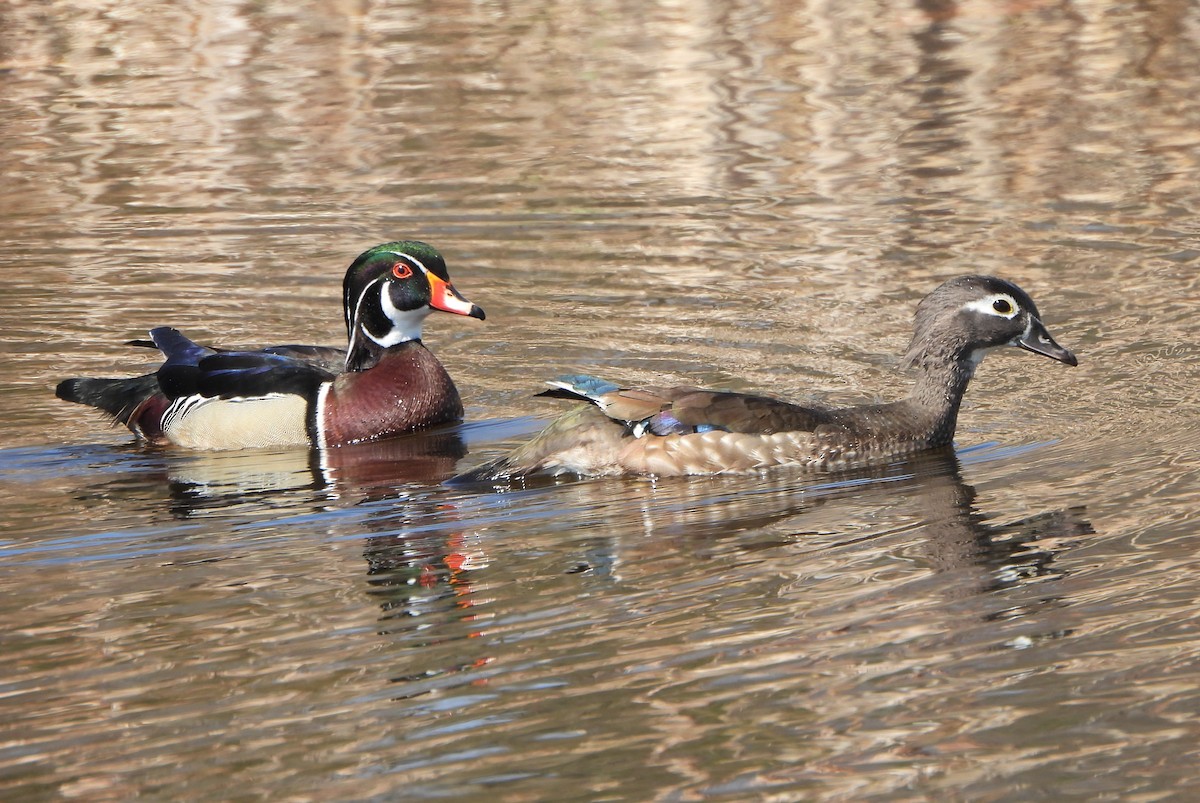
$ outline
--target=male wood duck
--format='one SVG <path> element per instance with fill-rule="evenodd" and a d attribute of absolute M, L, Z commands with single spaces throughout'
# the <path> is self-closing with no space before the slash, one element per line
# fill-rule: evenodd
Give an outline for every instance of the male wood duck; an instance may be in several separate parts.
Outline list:
<path fill-rule="evenodd" d="M 323 346 L 281 345 L 254 351 L 224 350 L 198 345 L 168 326 L 150 330 L 151 342 L 131 340 L 131 345 L 156 346 L 167 358 L 155 373 L 126 379 L 78 378 L 63 380 L 55 391 L 59 398 L 100 408 L 148 442 L 200 449 L 230 449 L 300 445 L 328 447 L 373 440 L 460 418 L 464 411 L 457 389 L 442 365 L 420 340 L 423 322 L 433 309 L 484 320 L 484 310 L 462 297 L 452 285 L 442 256 L 431 246 L 414 240 L 381 244 L 361 254 L 348 268 L 342 288 L 348 343 L 346 350 Z"/>
<path fill-rule="evenodd" d="M 915 384 L 908 397 L 898 402 L 838 408 L 803 406 L 767 397 L 684 386 L 627 388 L 590 376 L 568 376 L 549 383 L 553 389 L 538 395 L 588 401 L 588 405 L 566 413 L 528 443 L 501 458 L 457 477 L 457 481 L 505 480 L 540 473 L 597 476 L 630 475 L 692 475 L 752 471 L 785 465 L 824 470 L 846 469 L 951 444 L 961 401 L 975 369 L 990 350 L 1011 345 L 1075 366 L 1078 359 L 1051 338 L 1032 299 L 1016 285 L 996 277 L 971 275 L 950 279 L 924 298 L 917 307 L 913 336 L 905 361 L 918 370 Z"/>

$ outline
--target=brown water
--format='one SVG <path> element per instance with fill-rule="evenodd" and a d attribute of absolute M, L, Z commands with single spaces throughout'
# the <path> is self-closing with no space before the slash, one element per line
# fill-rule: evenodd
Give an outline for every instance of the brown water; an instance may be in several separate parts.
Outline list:
<path fill-rule="evenodd" d="M 1192 3 L 566 3 L 144 3 L 0 4 L 0 416 L 0 798 L 19 800 L 415 799 L 602 800 L 1169 798 L 1194 793 L 1200 721 L 1199 413 L 1200 14 Z M 983 365 L 961 416 L 957 458 L 933 457 L 856 477 L 802 476 L 580 482 L 500 492 L 442 486 L 438 481 L 515 443 L 559 408 L 530 396 L 545 378 L 582 369 L 622 381 L 675 380 L 847 402 L 902 393 L 900 362 L 915 302 L 947 275 L 1000 273 L 1030 290 L 1056 337 L 1082 357 L 1076 370 L 1013 351 Z M 461 290 L 488 310 L 488 321 L 431 318 L 426 338 L 459 382 L 469 413 L 461 430 L 313 458 L 304 452 L 198 455 L 142 448 L 89 412 L 52 398 L 59 377 L 136 373 L 148 356 L 121 344 L 160 323 L 222 345 L 339 341 L 341 271 L 361 249 L 402 236 L 439 245 Z"/>

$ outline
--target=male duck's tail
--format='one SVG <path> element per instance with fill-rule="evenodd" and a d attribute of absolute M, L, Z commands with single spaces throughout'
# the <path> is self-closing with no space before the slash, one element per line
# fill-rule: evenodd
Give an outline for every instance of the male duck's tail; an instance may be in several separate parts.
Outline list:
<path fill-rule="evenodd" d="M 129 425 L 132 416 L 141 404 L 160 390 L 155 374 L 136 377 L 119 379 L 99 378 L 72 378 L 64 380 L 58 384 L 55 391 L 58 398 L 71 402 L 83 404 L 98 408 L 109 414 L 119 423 Z"/>
<path fill-rule="evenodd" d="M 162 382 L 164 378 L 175 380 L 177 374 L 195 370 L 194 366 L 201 357 L 211 354 L 213 350 L 197 345 L 171 327 L 158 327 L 150 331 L 152 341 L 130 340 L 127 345 L 158 348 L 168 359 L 156 373 L 130 378 L 72 378 L 61 381 L 56 388 L 56 396 L 63 400 L 95 407 L 108 413 L 118 422 L 129 426 L 133 416 L 143 403 L 164 389 Z"/>

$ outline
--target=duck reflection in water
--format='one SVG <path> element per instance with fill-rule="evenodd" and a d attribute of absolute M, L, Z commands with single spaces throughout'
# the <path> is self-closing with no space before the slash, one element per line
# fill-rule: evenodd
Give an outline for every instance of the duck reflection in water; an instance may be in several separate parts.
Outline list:
<path fill-rule="evenodd" d="M 485 682 L 502 668 L 480 670 L 506 651 L 489 639 L 489 623 L 501 616 L 510 635 L 515 621 L 528 621 L 532 632 L 548 627 L 545 606 L 555 610 L 555 628 L 607 626 L 605 615 L 580 609 L 582 594 L 594 605 L 604 596 L 618 611 L 631 604 L 641 607 L 650 588 L 674 599 L 710 586 L 715 576 L 730 584 L 730 594 L 749 593 L 760 582 L 763 600 L 777 599 L 770 587 L 795 582 L 788 569 L 854 563 L 872 549 L 924 568 L 901 579 L 880 581 L 879 593 L 940 599 L 979 596 L 1063 577 L 1055 558 L 1080 536 L 1094 532 L 1082 507 L 1059 509 L 1000 524 L 978 508 L 976 488 L 964 481 L 959 456 L 945 448 L 875 470 L 838 473 L 815 483 L 811 474 L 782 472 L 751 478 L 674 478 L 663 481 L 561 482 L 478 496 L 445 496 L 435 493 L 390 512 L 381 510 L 366 524 L 373 530 L 364 552 L 371 595 L 380 609 L 378 633 L 405 648 L 392 681 L 403 685 L 402 699 L 467 683 Z M 1003 593 L 983 606 L 984 619 L 1027 616 L 1056 598 L 1051 586 L 1033 603 Z M 973 463 L 990 450 L 979 447 L 963 453 Z M 496 539 L 503 539 L 505 557 L 487 551 Z M 530 521 L 559 523 L 529 530 Z"/>
<path fill-rule="evenodd" d="M 951 448 L 920 456 L 910 462 L 912 497 L 922 510 L 921 539 L 915 550 L 918 556 L 937 574 L 952 572 L 974 571 L 980 574 L 979 582 L 966 586 L 945 583 L 935 576 L 928 581 L 938 583 L 942 593 L 962 596 L 1004 589 L 1034 580 L 1061 577 L 1065 573 L 1053 565 L 1056 555 L 1068 548 L 1077 537 L 1095 532 L 1090 522 L 1084 518 L 1085 508 L 1081 506 L 1040 513 L 1004 524 L 989 524 L 990 516 L 977 510 L 977 490 L 962 479 L 960 459 Z"/>
<path fill-rule="evenodd" d="M 436 493 L 409 498 L 403 506 L 375 509 L 365 523 L 370 531 L 363 554 L 367 564 L 368 593 L 380 608 L 376 633 L 406 648 L 403 653 L 415 664 L 413 669 L 390 679 L 395 683 L 409 684 L 399 699 L 421 696 L 446 683 L 447 679 L 468 672 L 467 683 L 478 679 L 468 674 L 493 662 L 483 627 L 495 614 L 480 593 L 483 586 L 478 578 L 492 565 L 482 537 L 465 529 L 453 502 Z"/>
<path fill-rule="evenodd" d="M 728 558 L 731 551 L 767 551 L 786 548 L 791 555 L 824 554 L 853 550 L 862 542 L 878 542 L 915 531 L 921 533 L 918 558 L 936 572 L 986 569 L 992 577 L 971 588 L 968 593 L 1010 586 L 1029 578 L 1055 575 L 1052 560 L 1076 536 L 1093 532 L 1081 506 L 1039 514 L 1005 524 L 992 524 L 990 516 L 976 509 L 977 490 L 963 480 L 960 460 L 953 447 L 925 452 L 888 465 L 822 475 L 800 472 L 777 471 L 742 477 L 693 477 L 599 483 L 542 476 L 518 489 L 497 489 L 485 497 L 491 512 L 508 505 L 515 511 L 529 510 L 531 498 L 541 501 L 549 492 L 558 508 L 585 511 L 588 527 L 597 527 L 591 512 L 604 521 L 605 536 L 588 541 L 588 549 L 571 569 L 623 575 L 638 561 L 660 560 L 666 555 L 689 555 L 711 559 Z M 916 526 L 882 527 L 878 515 L 861 516 L 865 506 L 914 507 L 920 512 Z M 990 447 L 975 447 L 962 453 L 972 461 L 995 461 Z"/>
<path fill-rule="evenodd" d="M 172 453 L 166 468 L 172 514 L 185 518 L 207 511 L 218 511 L 266 497 L 276 498 L 280 493 L 299 492 L 314 494 L 318 501 L 346 496 L 357 501 L 382 500 L 396 496 L 398 486 L 409 483 L 431 486 L 452 475 L 456 464 L 468 451 L 459 427 L 425 431 L 367 443 L 320 450 L 299 449 L 216 452 Z"/>

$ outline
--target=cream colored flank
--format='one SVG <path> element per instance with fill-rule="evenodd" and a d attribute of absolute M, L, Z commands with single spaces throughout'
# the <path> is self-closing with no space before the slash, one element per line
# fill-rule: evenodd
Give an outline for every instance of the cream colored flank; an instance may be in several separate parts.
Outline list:
<path fill-rule="evenodd" d="M 164 433 L 172 443 L 188 448 L 211 450 L 231 448 L 232 443 L 241 448 L 249 448 L 306 445 L 310 442 L 306 426 L 307 402 L 303 397 L 291 394 L 276 394 L 260 398 L 227 400 L 207 399 L 190 406 L 172 419 L 169 412 L 164 418 Z"/>

